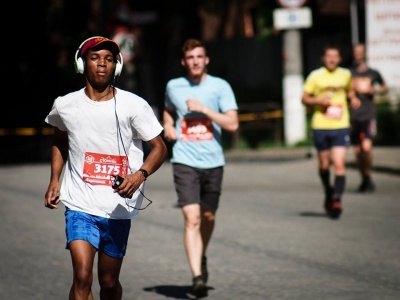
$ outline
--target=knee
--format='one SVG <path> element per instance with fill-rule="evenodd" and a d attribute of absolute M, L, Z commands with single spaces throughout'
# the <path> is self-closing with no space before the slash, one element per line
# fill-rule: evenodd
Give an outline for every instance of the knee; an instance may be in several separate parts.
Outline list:
<path fill-rule="evenodd" d="M 370 139 L 365 139 L 362 144 L 362 151 L 366 153 L 367 153 L 371 152 L 372 148 L 372 140 Z"/>
<path fill-rule="evenodd" d="M 74 284 L 80 288 L 89 287 L 92 285 L 93 277 L 93 273 L 86 270 L 80 270 L 75 272 L 74 273 Z"/>
<path fill-rule="evenodd" d="M 370 154 L 372 149 L 371 148 L 370 146 L 367 146 L 362 149 L 364 150 L 362 150 L 365 155 L 369 155 Z"/>
<path fill-rule="evenodd" d="M 318 165 L 319 163 L 319 169 L 324 170 L 329 170 L 330 166 L 330 162 L 331 162 L 329 157 L 328 156 L 320 155 Z"/>
<path fill-rule="evenodd" d="M 99 279 L 99 284 L 102 289 L 106 289 L 111 290 L 117 288 L 119 284 L 119 282 L 118 278 L 111 276 L 104 276 L 100 278 Z"/>
<path fill-rule="evenodd" d="M 330 161 L 328 160 L 326 161 L 320 161 L 319 164 L 319 169 L 322 170 L 329 170 L 330 168 Z"/>
<path fill-rule="evenodd" d="M 215 213 L 211 211 L 205 211 L 204 213 L 203 211 L 202 217 L 202 221 L 210 222 L 210 223 L 215 221 Z"/>
<path fill-rule="evenodd" d="M 186 218 L 185 223 L 186 228 L 192 229 L 190 228 L 196 228 L 200 226 L 200 217 L 198 216 L 193 217 L 195 216 Z"/>
<path fill-rule="evenodd" d="M 337 175 L 344 175 L 345 173 L 345 164 L 339 163 L 335 164 L 334 163 L 334 168 L 336 176 Z"/>
<path fill-rule="evenodd" d="M 199 227 L 200 223 L 200 210 L 198 211 L 188 211 L 184 212 L 185 227 L 191 229 L 189 228 L 194 228 Z"/>
<path fill-rule="evenodd" d="M 102 278 L 101 280 L 99 277 L 100 293 L 100 298 L 103 299 L 122 299 L 122 294 L 123 292 L 122 287 L 118 279 L 118 278 L 110 276 L 111 277 Z"/>

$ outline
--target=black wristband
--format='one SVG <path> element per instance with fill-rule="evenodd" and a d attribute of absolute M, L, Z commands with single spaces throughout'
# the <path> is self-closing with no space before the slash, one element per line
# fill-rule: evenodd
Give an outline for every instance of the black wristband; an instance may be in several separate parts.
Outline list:
<path fill-rule="evenodd" d="M 149 175 L 147 171 L 148 170 L 142 169 L 137 170 L 141 172 L 142 172 L 142 173 L 145 178 L 145 181 Z"/>

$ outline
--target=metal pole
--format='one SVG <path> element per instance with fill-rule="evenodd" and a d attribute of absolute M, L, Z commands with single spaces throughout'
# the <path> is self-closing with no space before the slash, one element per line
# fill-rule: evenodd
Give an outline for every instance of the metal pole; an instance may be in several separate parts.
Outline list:
<path fill-rule="evenodd" d="M 358 19 L 358 5 L 357 1 L 359 0 L 351 0 L 350 3 L 351 23 L 352 43 L 352 45 L 359 43 L 359 38 Z"/>

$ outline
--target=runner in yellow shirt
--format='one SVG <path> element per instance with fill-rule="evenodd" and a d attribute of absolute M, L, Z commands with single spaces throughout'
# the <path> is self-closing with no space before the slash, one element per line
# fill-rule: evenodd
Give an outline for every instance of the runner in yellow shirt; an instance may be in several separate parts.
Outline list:
<path fill-rule="evenodd" d="M 350 144 L 349 130 L 350 124 L 349 116 L 348 99 L 351 99 L 352 105 L 356 105 L 357 100 L 354 96 L 351 83 L 351 74 L 350 70 L 340 67 L 341 58 L 340 49 L 334 46 L 329 46 L 324 49 L 322 58 L 323 66 L 311 72 L 305 81 L 303 90 L 302 103 L 313 108 L 313 112 L 311 124 L 313 142 L 318 152 L 319 174 L 324 188 L 325 196 L 324 207 L 328 215 L 332 218 L 339 218 L 342 212 L 342 205 L 341 201 L 345 188 L 345 170 L 346 154 Z M 331 164 L 333 166 L 334 174 L 333 186 L 331 183 L 330 174 Z"/>

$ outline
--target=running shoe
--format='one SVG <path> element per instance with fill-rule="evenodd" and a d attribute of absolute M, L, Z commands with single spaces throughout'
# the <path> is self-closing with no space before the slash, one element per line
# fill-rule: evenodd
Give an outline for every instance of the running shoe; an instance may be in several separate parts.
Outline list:
<path fill-rule="evenodd" d="M 328 211 L 329 216 L 333 219 L 338 219 L 340 216 L 342 212 L 342 206 L 340 200 L 335 200 L 337 201 L 333 201 L 332 206 L 329 212 Z"/>
<path fill-rule="evenodd" d="M 207 296 L 207 287 L 202 276 L 203 275 L 200 275 L 193 278 L 193 283 L 192 287 L 193 293 L 196 297 L 203 297 Z"/>
<path fill-rule="evenodd" d="M 367 186 L 366 191 L 367 192 L 375 192 L 376 187 L 375 186 L 373 182 L 371 181 L 370 181 Z"/>
<path fill-rule="evenodd" d="M 363 181 L 360 185 L 358 189 L 358 192 L 363 193 L 371 193 L 375 191 L 375 187 L 374 183 L 370 180 L 368 181 Z"/>

